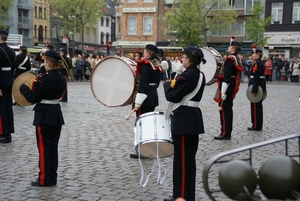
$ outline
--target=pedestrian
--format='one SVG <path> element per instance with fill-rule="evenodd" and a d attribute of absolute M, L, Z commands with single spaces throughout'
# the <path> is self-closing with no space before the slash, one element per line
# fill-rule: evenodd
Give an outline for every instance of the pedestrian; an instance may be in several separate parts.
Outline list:
<path fill-rule="evenodd" d="M 260 86 L 265 94 L 266 88 L 265 74 L 264 64 L 262 60 L 261 61 L 262 55 L 262 50 L 258 49 L 257 50 L 255 45 L 253 48 L 252 57 L 254 61 L 250 69 L 250 79 L 248 85 L 249 86 L 253 84 L 251 94 L 252 92 L 253 96 L 257 96 L 258 92 L 258 86 L 259 88 Z M 250 102 L 251 108 L 251 118 L 252 126 L 247 128 L 249 129 L 247 130 L 254 131 L 261 131 L 263 127 L 263 106 L 262 104 L 263 98 L 258 102 L 256 103 Z"/>
<path fill-rule="evenodd" d="M 62 65 L 59 70 L 60 70 L 61 74 L 65 77 L 66 83 L 66 88 L 59 101 L 60 102 L 68 102 L 68 96 L 67 83 L 69 80 L 69 74 L 68 72 L 72 69 L 72 65 L 68 57 L 67 56 L 67 50 L 66 50 L 62 48 L 60 51 L 60 55 L 62 59 Z"/>
<path fill-rule="evenodd" d="M 57 181 L 58 157 L 58 144 L 61 132 L 62 126 L 64 122 L 60 104 L 58 103 L 58 99 L 60 98 L 66 87 L 66 82 L 64 76 L 60 73 L 59 69 L 62 64 L 61 57 L 57 51 L 50 50 L 46 52 L 44 62 L 46 73 L 38 76 L 36 78 L 32 83 L 30 87 L 24 84 L 20 85 L 20 91 L 29 103 L 36 104 L 33 110 L 35 111 L 33 124 L 36 128 L 36 133 L 37 145 L 39 153 L 39 170 L 38 178 L 31 182 L 31 186 L 51 186 L 56 185 Z"/>
<path fill-rule="evenodd" d="M 283 68 L 284 64 L 284 63 L 283 59 L 281 55 L 277 56 L 279 57 L 274 61 L 274 68 L 276 72 L 276 80 L 279 82 L 281 79 L 281 69 Z"/>
<path fill-rule="evenodd" d="M 291 68 L 292 74 L 291 72 L 292 76 L 292 82 L 298 83 L 299 82 L 300 68 L 299 60 L 298 59 L 294 59 L 292 63 L 291 64 Z"/>
<path fill-rule="evenodd" d="M 75 66 L 76 66 L 76 73 L 77 71 L 76 75 L 76 79 L 78 82 L 80 78 L 81 82 L 83 79 L 84 63 L 85 63 L 81 55 L 79 54 L 78 54 Z"/>
<path fill-rule="evenodd" d="M 217 78 L 218 87 L 217 92 L 214 99 L 218 104 L 220 109 L 219 114 L 220 112 L 221 133 L 213 138 L 216 140 L 230 140 L 231 138 L 233 119 L 233 109 L 232 111 L 233 104 L 233 100 L 239 89 L 240 81 L 241 77 L 241 73 L 243 70 L 242 62 L 238 56 L 238 54 L 241 50 L 241 43 L 233 40 L 235 38 L 231 38 L 231 41 L 229 45 L 228 50 L 229 55 L 223 64 L 220 74 Z"/>
<path fill-rule="evenodd" d="M 269 57 L 265 60 L 267 61 L 264 63 L 265 68 L 265 72 L 266 82 L 272 82 L 272 77 L 273 65 L 271 60 Z"/>
<path fill-rule="evenodd" d="M 163 71 L 158 60 L 158 49 L 155 45 L 147 44 L 144 49 L 143 56 L 144 59 L 137 62 L 136 72 L 139 82 L 137 92 L 135 98 L 134 105 L 134 109 L 136 112 L 136 116 L 137 118 L 142 114 L 149 112 L 154 112 L 155 108 L 159 104 L 158 99 L 157 87 L 159 86 L 161 73 Z M 138 159 L 138 153 L 135 152 L 130 154 L 130 158 Z"/>
<path fill-rule="evenodd" d="M 11 143 L 12 140 L 11 133 L 14 133 L 14 124 L 12 104 L 13 103 L 12 96 L 13 75 L 14 69 L 14 63 L 16 59 L 16 55 L 14 50 L 9 47 L 6 42 L 8 37 L 8 32 L 4 30 L 0 29 L 0 143 Z"/>
<path fill-rule="evenodd" d="M 199 104 L 202 98 L 206 82 L 204 74 L 199 69 L 201 61 L 204 65 L 206 62 L 202 50 L 196 47 L 186 47 L 182 53 L 182 65 L 186 70 L 181 74 L 175 78 L 175 81 L 164 83 L 164 90 L 166 99 L 175 104 L 173 108 L 173 114 L 171 117 L 171 131 L 174 147 L 173 170 L 173 197 L 165 198 L 164 201 L 173 201 L 178 198 L 183 198 L 189 201 L 195 201 L 196 163 L 195 157 L 198 149 L 199 135 L 204 133 L 204 127 L 202 113 Z"/>
<path fill-rule="evenodd" d="M 27 47 L 25 46 L 20 46 L 19 53 L 19 55 L 17 55 L 15 65 L 14 64 L 15 68 L 14 77 L 15 79 L 21 74 L 27 71 L 29 71 L 31 70 L 31 66 L 30 59 L 27 55 Z"/>
<path fill-rule="evenodd" d="M 284 77 L 285 81 L 288 81 L 289 74 L 288 76 L 289 68 L 290 64 L 287 57 L 285 57 L 283 58 L 284 64 L 282 70 L 283 68 L 282 73 L 283 74 L 285 74 L 281 76 Z"/>

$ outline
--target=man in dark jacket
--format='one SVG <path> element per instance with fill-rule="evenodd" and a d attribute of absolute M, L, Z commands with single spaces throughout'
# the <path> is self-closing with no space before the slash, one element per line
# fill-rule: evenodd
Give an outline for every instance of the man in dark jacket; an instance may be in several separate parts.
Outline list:
<path fill-rule="evenodd" d="M 14 64 L 16 57 L 14 50 L 9 47 L 6 42 L 8 36 L 8 32 L 4 30 L 0 30 L 0 114 L 1 118 L 0 119 L 0 143 L 9 143 L 12 141 L 11 134 L 14 133 L 14 125 L 12 105 L 12 90 L 13 80 Z"/>
<path fill-rule="evenodd" d="M 275 72 L 276 70 L 276 80 L 279 81 L 281 80 L 281 69 L 283 68 L 284 64 L 284 62 L 281 55 L 279 55 L 279 57 L 275 60 L 274 65 L 275 70 L 276 68 Z"/>

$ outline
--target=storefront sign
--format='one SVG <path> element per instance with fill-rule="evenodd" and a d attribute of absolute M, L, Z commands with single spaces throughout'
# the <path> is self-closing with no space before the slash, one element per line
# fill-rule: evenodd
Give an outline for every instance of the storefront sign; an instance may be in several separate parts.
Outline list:
<path fill-rule="evenodd" d="M 154 13 L 156 12 L 156 8 L 154 7 L 150 7 L 146 8 L 148 7 L 144 8 L 140 7 L 141 8 L 123 8 L 123 13 Z"/>
<path fill-rule="evenodd" d="M 295 33 L 291 34 L 288 33 L 275 35 L 267 36 L 268 38 L 267 42 L 269 46 L 282 45 L 291 45 L 300 44 L 300 31 L 299 33 Z"/>
<path fill-rule="evenodd" d="M 143 47 L 147 45 L 147 44 L 151 44 L 155 45 L 155 41 L 114 41 L 112 45 L 112 46 L 117 47 L 119 46 L 124 47 L 128 46 L 131 47 L 137 47 L 135 46 Z"/>

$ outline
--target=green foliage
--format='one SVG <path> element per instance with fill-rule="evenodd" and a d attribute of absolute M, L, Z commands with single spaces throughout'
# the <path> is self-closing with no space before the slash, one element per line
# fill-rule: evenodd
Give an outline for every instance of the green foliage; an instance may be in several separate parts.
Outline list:
<path fill-rule="evenodd" d="M 206 46 L 207 42 L 207 35 L 208 31 L 213 30 L 220 29 L 224 29 L 229 27 L 231 23 L 235 22 L 235 18 L 238 16 L 236 11 L 228 9 L 228 1 L 224 0 L 174 0 L 174 4 L 170 11 L 165 14 L 163 18 L 167 28 L 165 30 L 165 35 L 169 35 L 171 33 L 176 34 L 177 38 L 181 39 L 179 43 L 183 46 L 196 45 L 200 46 L 202 45 Z"/>
<path fill-rule="evenodd" d="M 9 8 L 13 6 L 14 2 L 14 0 L 1 0 L 0 3 L 0 28 L 6 28 L 5 23 L 5 21 L 9 19 L 11 16 L 10 11 L 9 13 Z"/>
<path fill-rule="evenodd" d="M 70 31 L 81 34 L 82 38 L 82 48 L 84 48 L 84 34 L 90 33 L 96 29 L 97 24 L 103 15 L 103 9 L 105 4 L 103 0 L 50 0 L 50 5 L 52 10 L 57 12 L 57 16 L 64 25 L 64 30 L 65 28 L 66 33 Z"/>
<path fill-rule="evenodd" d="M 251 13 L 252 15 L 253 16 L 245 18 L 248 20 L 246 24 L 246 35 L 248 40 L 252 40 L 257 46 L 263 48 L 267 41 L 267 37 L 264 36 L 265 28 L 271 24 L 271 20 L 272 16 L 270 16 L 266 18 L 264 18 L 265 10 L 264 5 L 263 5 L 261 0 L 258 0 L 258 4 L 254 5 L 252 12 Z"/>

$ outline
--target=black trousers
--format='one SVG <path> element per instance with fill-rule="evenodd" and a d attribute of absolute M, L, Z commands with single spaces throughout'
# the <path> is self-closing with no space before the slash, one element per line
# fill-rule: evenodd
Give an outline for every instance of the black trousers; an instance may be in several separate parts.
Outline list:
<path fill-rule="evenodd" d="M 58 144 L 60 136 L 61 128 L 61 126 L 54 127 L 50 126 L 36 126 L 36 133 L 37 145 L 39 153 L 39 170 L 40 168 L 39 177 L 39 181 L 40 185 L 45 186 L 56 185 L 57 181 L 58 158 Z"/>
<path fill-rule="evenodd" d="M 251 103 L 251 115 L 252 127 L 255 129 L 262 129 L 263 125 L 263 110 L 262 99 L 260 102 L 254 103 L 251 102 L 250 105 Z"/>
<path fill-rule="evenodd" d="M 221 134 L 222 136 L 231 137 L 232 128 L 233 120 L 233 109 L 232 111 L 233 103 L 233 99 L 231 99 L 232 93 L 228 93 L 226 98 L 223 102 L 222 106 L 222 110 L 220 110 L 220 116 L 221 130 Z M 219 108 L 221 105 L 221 101 L 219 104 Z"/>
<path fill-rule="evenodd" d="M 173 135 L 174 150 L 173 167 L 173 197 L 176 199 L 180 197 L 188 201 L 195 201 L 195 194 L 196 172 L 196 165 L 195 156 L 198 150 L 199 134 L 193 135 Z"/>
<path fill-rule="evenodd" d="M 153 107 L 151 106 L 144 106 L 142 105 L 136 112 L 136 116 L 137 118 L 142 114 L 149 112 L 153 112 L 155 109 L 154 105 Z"/>
<path fill-rule="evenodd" d="M 2 88 L 1 88 L 3 96 L 0 96 L 0 104 L 1 108 L 0 110 L 1 122 L 0 124 L 2 125 L 0 133 L 1 137 L 6 137 L 11 135 L 11 133 L 14 133 L 14 122 L 12 104 L 12 86 L 2 86 Z"/>

